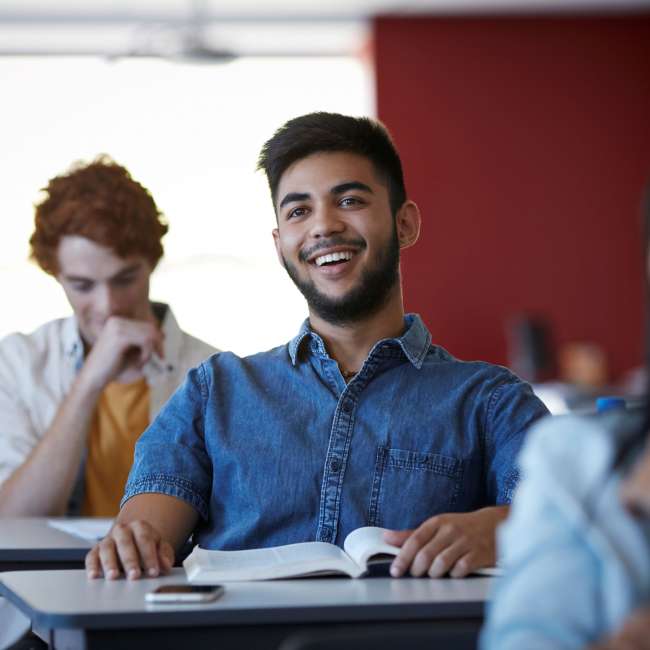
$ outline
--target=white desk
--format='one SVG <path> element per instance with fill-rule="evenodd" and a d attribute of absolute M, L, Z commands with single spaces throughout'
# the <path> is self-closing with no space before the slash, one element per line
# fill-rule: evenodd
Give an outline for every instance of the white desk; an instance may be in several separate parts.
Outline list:
<path fill-rule="evenodd" d="M 0 571 L 58 568 L 83 568 L 84 559 L 93 542 L 66 533 L 51 527 L 48 523 L 49 518 L 0 518 Z"/>
<path fill-rule="evenodd" d="M 161 583 L 186 582 L 183 569 L 174 569 L 171 575 L 162 578 L 133 581 L 88 581 L 83 571 L 59 571 L 13 572 L 0 575 L 0 592 L 32 620 L 35 631 L 54 647 L 85 648 L 182 648 L 277 648 L 294 634 L 318 630 L 352 630 L 358 635 L 360 630 L 387 638 L 392 634 L 426 633 L 432 642 L 453 638 L 459 641 L 453 648 L 470 648 L 474 646 L 492 579 L 479 577 L 457 580 L 371 578 L 367 579 L 327 578 L 226 584 L 225 596 L 213 603 L 200 605 L 146 605 L 144 594 Z"/>

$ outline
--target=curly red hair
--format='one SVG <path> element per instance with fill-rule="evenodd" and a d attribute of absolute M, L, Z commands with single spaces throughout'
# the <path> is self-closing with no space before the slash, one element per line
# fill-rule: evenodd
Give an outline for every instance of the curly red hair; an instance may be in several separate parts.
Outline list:
<path fill-rule="evenodd" d="M 62 238 L 67 235 L 82 236 L 110 249 L 121 258 L 135 254 L 144 256 L 154 268 L 163 254 L 161 239 L 167 232 L 168 226 L 148 190 L 132 178 L 127 169 L 103 154 L 90 163 L 75 163 L 66 174 L 52 178 L 43 190 L 47 195 L 41 202 L 35 205 L 35 229 L 30 239 L 31 256 L 45 272 L 55 275 L 59 273 L 58 260 L 58 247 Z"/>

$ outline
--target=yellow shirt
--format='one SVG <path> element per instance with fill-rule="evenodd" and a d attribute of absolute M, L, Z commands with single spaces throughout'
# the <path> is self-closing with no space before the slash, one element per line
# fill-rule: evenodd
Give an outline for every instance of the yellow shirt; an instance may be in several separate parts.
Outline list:
<path fill-rule="evenodd" d="M 113 382 L 107 385 L 100 397 L 91 424 L 88 440 L 88 450 L 85 471 L 85 493 L 82 514 L 88 516 L 114 517 L 118 512 L 120 501 L 124 492 L 124 488 L 133 460 L 135 443 L 149 423 L 149 409 L 150 393 L 147 381 L 143 378 L 128 384 Z"/>

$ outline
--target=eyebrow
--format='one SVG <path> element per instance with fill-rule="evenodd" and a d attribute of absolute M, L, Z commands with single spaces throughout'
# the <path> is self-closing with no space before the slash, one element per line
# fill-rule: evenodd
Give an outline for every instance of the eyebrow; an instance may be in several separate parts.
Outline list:
<path fill-rule="evenodd" d="M 287 194 L 282 200 L 279 205 L 279 208 L 283 208 L 286 204 L 294 202 L 304 201 L 310 198 L 310 193 L 301 193 L 293 192 Z"/>
<path fill-rule="evenodd" d="M 368 193 L 373 194 L 372 189 L 367 185 L 359 181 L 348 181 L 335 186 L 330 190 L 330 194 L 338 195 L 342 194 L 351 190 L 360 190 Z"/>
<path fill-rule="evenodd" d="M 122 276 L 131 274 L 137 271 L 140 267 L 140 263 L 136 263 L 122 269 L 109 278 L 109 281 L 114 280 Z M 82 276 L 70 275 L 64 275 L 65 279 L 72 282 L 95 282 L 94 279 Z"/>
<path fill-rule="evenodd" d="M 330 191 L 330 194 L 337 196 L 351 190 L 360 190 L 372 194 L 373 192 L 369 186 L 359 181 L 350 181 L 333 186 Z M 280 209 L 289 203 L 307 200 L 312 196 L 308 193 L 291 192 L 284 196 L 279 205 Z"/>

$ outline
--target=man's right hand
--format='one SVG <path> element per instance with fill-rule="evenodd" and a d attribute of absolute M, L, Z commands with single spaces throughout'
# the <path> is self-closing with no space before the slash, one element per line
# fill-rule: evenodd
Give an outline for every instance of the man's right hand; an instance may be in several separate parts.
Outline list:
<path fill-rule="evenodd" d="M 95 545 L 86 555 L 85 564 L 88 579 L 95 579 L 103 576 L 108 580 L 118 579 L 123 573 L 128 579 L 135 580 L 142 576 L 153 577 L 168 573 L 174 564 L 174 550 L 148 522 L 140 520 L 136 520 L 125 524 L 116 523 L 107 536 Z"/>
<path fill-rule="evenodd" d="M 101 391 L 110 382 L 118 378 L 126 383 L 140 378 L 142 368 L 155 352 L 163 358 L 163 334 L 154 319 L 150 321 L 139 321 L 111 315 L 107 320 L 85 361 L 80 376 L 84 384 L 93 391 Z"/>

